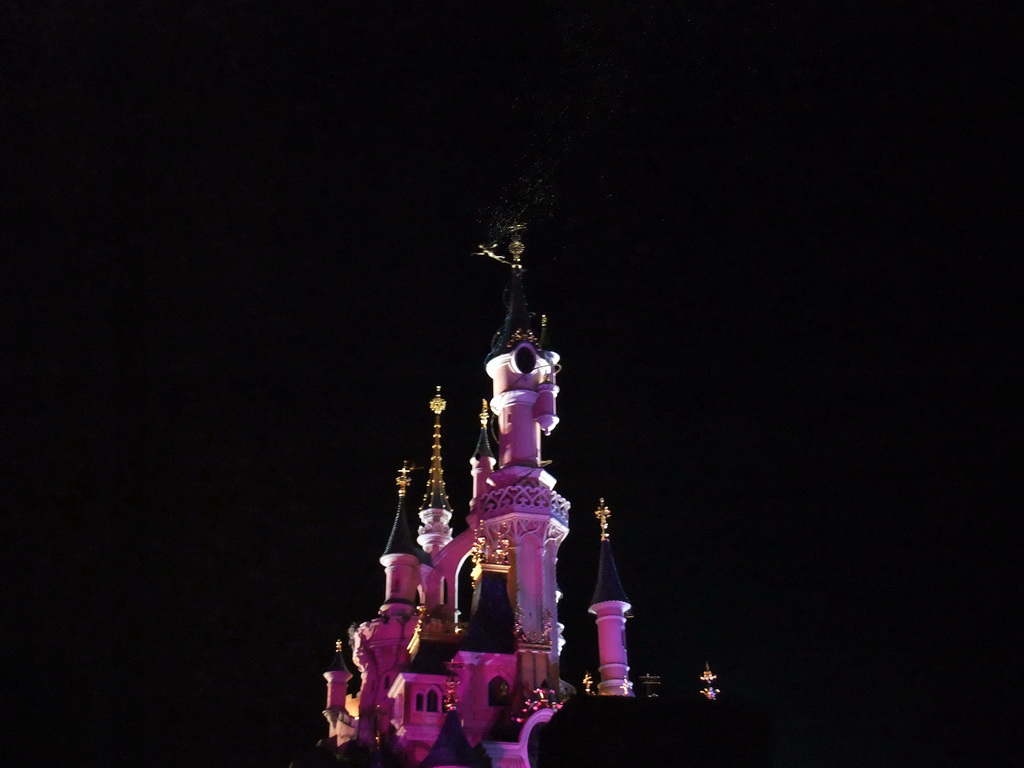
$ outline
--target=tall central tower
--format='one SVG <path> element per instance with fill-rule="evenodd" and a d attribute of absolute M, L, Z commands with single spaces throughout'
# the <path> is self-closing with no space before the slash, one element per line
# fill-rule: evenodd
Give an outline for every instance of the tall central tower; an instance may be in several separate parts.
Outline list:
<path fill-rule="evenodd" d="M 517 239 L 509 245 L 511 275 L 506 297 L 507 313 L 486 360 L 486 370 L 494 385 L 489 408 L 497 418 L 499 439 L 497 463 L 487 482 L 491 488 L 476 500 L 474 510 L 479 516 L 480 533 L 490 551 L 501 552 L 507 558 L 509 595 L 515 615 L 516 651 L 520 690 L 527 693 L 539 688 L 558 688 L 559 633 L 556 573 L 558 548 L 567 534 L 569 503 L 554 491 L 555 479 L 544 467 L 541 448 L 542 435 L 549 434 L 559 421 L 556 413 L 558 354 L 546 349 L 533 331 L 523 289 L 525 273 L 521 259 L 524 245 Z"/>

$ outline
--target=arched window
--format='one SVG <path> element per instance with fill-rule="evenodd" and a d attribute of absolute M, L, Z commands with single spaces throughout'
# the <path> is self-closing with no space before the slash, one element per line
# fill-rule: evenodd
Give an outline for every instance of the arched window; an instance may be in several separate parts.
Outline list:
<path fill-rule="evenodd" d="M 499 676 L 494 678 L 489 682 L 488 689 L 488 702 L 490 706 L 502 706 L 508 703 L 509 697 L 509 683 L 503 678 Z"/>
<path fill-rule="evenodd" d="M 391 684 L 391 680 L 390 676 L 385 676 L 384 681 L 384 690 L 387 691 L 390 689 Z"/>
<path fill-rule="evenodd" d="M 439 697 L 437 691 L 432 689 L 427 693 L 426 702 L 426 710 L 430 712 L 436 712 L 440 711 L 439 702 Z"/>
<path fill-rule="evenodd" d="M 424 707 L 424 697 L 422 693 L 417 693 L 415 699 L 415 711 L 423 711 Z"/>

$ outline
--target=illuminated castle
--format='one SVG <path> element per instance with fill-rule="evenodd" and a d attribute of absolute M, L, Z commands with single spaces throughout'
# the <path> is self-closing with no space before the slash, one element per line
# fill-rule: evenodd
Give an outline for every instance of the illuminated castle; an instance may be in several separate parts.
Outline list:
<path fill-rule="evenodd" d="M 708 721 L 710 707 L 691 702 L 666 708 L 657 697 L 635 698 L 629 675 L 625 627 L 630 604 L 619 578 L 608 533 L 610 511 L 602 500 L 596 512 L 602 537 L 590 610 L 595 616 L 600 664 L 597 685 L 587 676 L 580 694 L 560 677 L 560 655 L 564 641 L 558 615 L 559 589 L 555 573 L 559 547 L 569 530 L 569 502 L 558 494 L 541 452 L 542 438 L 557 426 L 559 354 L 548 348 L 543 320 L 539 336 L 532 328 L 523 290 L 522 243 L 515 239 L 509 246 L 510 258 L 483 251 L 511 267 L 504 321 L 494 338 L 484 366 L 494 385 L 490 402 L 484 401 L 479 439 L 471 459 L 472 496 L 463 532 L 453 535 L 441 455 L 441 415 L 447 405 L 440 392 L 428 403 L 434 414 L 433 444 L 426 495 L 418 512 L 418 535 L 413 538 L 407 501 L 410 467 L 406 464 L 397 474 L 397 512 L 380 562 L 384 569 L 384 598 L 377 617 L 351 628 L 352 661 L 361 678 L 357 695 L 346 693 L 353 675 L 340 640 L 327 680 L 328 736 L 317 749 L 292 763 L 293 768 L 334 765 L 434 768 L 460 767 L 529 768 L 570 765 L 619 765 L 638 756 L 638 743 L 655 759 L 678 756 L 680 748 L 692 756 L 711 744 L 714 760 L 691 759 L 689 765 L 768 765 L 759 752 L 752 757 L 748 745 L 763 742 L 712 736 L 717 728 L 736 729 L 729 718 Z M 457 586 L 463 566 L 472 567 L 472 605 L 456 605 Z M 737 762 L 723 761 L 719 741 L 740 746 Z M 492 419 L 498 435 L 496 452 L 489 435 Z"/>
<path fill-rule="evenodd" d="M 575 690 L 558 674 L 563 627 L 558 620 L 559 589 L 555 575 L 558 549 L 569 530 L 569 502 L 554 490 L 556 480 L 544 467 L 541 439 L 556 427 L 559 357 L 532 328 L 523 290 L 522 243 L 515 239 L 509 246 L 511 259 L 488 253 L 511 267 L 506 316 L 492 343 L 484 368 L 494 383 L 492 399 L 484 402 L 479 439 L 471 460 L 473 488 L 465 529 L 454 537 L 441 457 L 441 414 L 447 405 L 440 392 L 429 402 L 435 418 L 427 491 L 420 509 L 418 535 L 413 539 L 407 503 L 408 465 L 397 474 L 398 504 L 390 536 L 380 560 L 384 570 L 384 599 L 377 617 L 352 628 L 352 659 L 362 679 L 359 693 L 347 695 L 351 672 L 339 641 L 334 665 L 327 672 L 328 749 L 366 758 L 374 764 L 429 768 L 487 765 L 503 768 L 530 767 L 531 737 L 535 753 L 537 732 Z M 591 611 L 596 614 L 601 659 L 599 692 L 609 696 L 631 696 L 624 629 L 628 602 L 618 577 L 607 534 L 608 509 L 601 505 L 602 543 L 598 582 Z M 456 606 L 458 575 L 468 559 L 472 565 L 472 606 Z M 487 433 L 493 417 L 498 439 L 496 452 Z"/>

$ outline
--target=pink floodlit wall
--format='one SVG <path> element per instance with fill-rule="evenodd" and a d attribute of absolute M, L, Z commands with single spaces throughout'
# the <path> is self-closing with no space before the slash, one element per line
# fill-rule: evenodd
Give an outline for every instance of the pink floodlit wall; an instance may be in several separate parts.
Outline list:
<path fill-rule="evenodd" d="M 595 613 L 598 633 L 601 682 L 598 687 L 602 695 L 633 695 L 631 685 L 627 683 L 627 688 L 622 688 L 628 679 L 628 663 L 625 636 L 625 613 L 631 606 L 627 603 L 612 600 L 593 605 L 590 610 Z"/>

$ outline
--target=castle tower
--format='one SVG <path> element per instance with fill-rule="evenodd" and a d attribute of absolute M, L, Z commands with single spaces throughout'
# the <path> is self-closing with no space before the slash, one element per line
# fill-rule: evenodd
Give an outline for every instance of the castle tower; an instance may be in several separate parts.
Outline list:
<path fill-rule="evenodd" d="M 480 417 L 480 432 L 476 447 L 470 461 L 473 484 L 473 496 L 471 502 L 471 514 L 467 518 L 471 528 L 475 528 L 479 518 L 475 513 L 476 501 L 489 490 L 489 479 L 495 466 L 495 460 L 488 433 L 490 410 L 486 399 L 483 399 Z"/>
<path fill-rule="evenodd" d="M 446 407 L 446 402 L 440 395 L 441 386 L 437 386 L 437 393 L 428 405 L 435 416 L 431 461 L 428 478 L 428 485 L 419 514 L 422 524 L 419 528 L 417 542 L 431 556 L 435 555 L 452 540 L 451 529 L 449 525 L 452 513 L 444 482 L 441 453 L 441 434 L 440 415 Z"/>
<path fill-rule="evenodd" d="M 559 356 L 552 351 L 544 349 L 532 329 L 523 289 L 524 271 L 521 258 L 525 246 L 517 239 L 509 245 L 511 274 L 506 296 L 506 314 L 486 361 L 486 370 L 494 385 L 490 406 L 498 421 L 499 441 L 497 463 L 485 482 L 490 488 L 476 498 L 473 509 L 489 552 L 501 552 L 509 565 L 508 586 L 516 621 L 518 668 L 517 695 L 523 697 L 538 688 L 559 688 L 556 563 L 559 545 L 568 532 L 568 502 L 554 492 L 555 478 L 546 471 L 541 452 L 541 435 L 549 433 L 556 425 L 555 402 L 558 392 L 556 381 Z"/>
<path fill-rule="evenodd" d="M 600 555 L 597 582 L 589 611 L 595 614 L 598 634 L 601 681 L 598 686 L 601 695 L 633 696 L 632 685 L 628 676 L 629 671 L 625 627 L 627 613 L 631 606 L 621 583 L 613 555 L 608 530 L 608 518 L 612 515 L 602 498 L 595 514 L 600 521 L 601 529 Z"/>
<path fill-rule="evenodd" d="M 344 657 L 342 639 L 336 641 L 336 650 L 330 668 L 322 674 L 327 682 L 327 696 L 326 707 L 323 713 L 329 724 L 329 738 L 338 746 L 350 739 L 354 732 L 354 724 L 352 713 L 348 711 L 348 703 L 347 686 L 353 675 Z"/>
<path fill-rule="evenodd" d="M 430 558 L 412 539 L 405 510 L 405 500 L 407 488 L 410 482 L 408 475 L 410 470 L 406 461 L 396 480 L 398 491 L 398 507 L 391 532 L 385 550 L 380 559 L 380 563 L 384 566 L 386 579 L 385 600 L 380 610 L 382 614 L 392 618 L 400 615 L 409 616 L 414 612 L 417 605 L 417 591 L 420 586 L 420 564 L 430 564 Z"/>

